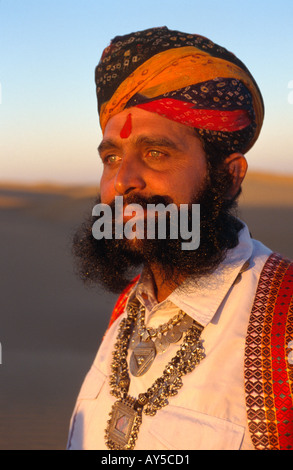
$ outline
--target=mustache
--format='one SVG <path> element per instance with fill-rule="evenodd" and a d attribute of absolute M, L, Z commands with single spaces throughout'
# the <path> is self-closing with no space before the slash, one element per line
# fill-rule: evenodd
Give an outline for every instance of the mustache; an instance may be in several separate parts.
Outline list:
<path fill-rule="evenodd" d="M 136 204 L 140 205 L 143 209 L 147 209 L 148 204 L 153 204 L 157 205 L 159 204 L 163 204 L 166 206 L 173 203 L 173 199 L 169 196 L 154 195 L 152 196 L 144 196 L 132 194 L 132 195 L 127 196 L 123 196 L 123 207 L 128 206 L 126 205 Z M 111 209 L 115 210 L 115 201 L 113 201 L 108 205 L 112 208 Z"/>

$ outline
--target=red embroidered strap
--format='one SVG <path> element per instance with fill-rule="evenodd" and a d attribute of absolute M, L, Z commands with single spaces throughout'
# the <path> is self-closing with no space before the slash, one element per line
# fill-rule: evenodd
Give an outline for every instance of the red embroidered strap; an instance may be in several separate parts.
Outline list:
<path fill-rule="evenodd" d="M 288 359 L 290 351 L 287 346 L 293 338 L 293 263 L 284 259 L 279 254 L 272 254 L 267 261 L 261 274 L 251 315 L 246 339 L 245 358 L 245 386 L 248 422 L 252 440 L 256 449 L 263 450 L 269 449 L 274 450 L 280 450 L 293 449 L 293 366 Z"/>
<path fill-rule="evenodd" d="M 120 295 L 114 307 L 110 320 L 108 327 L 109 328 L 114 322 L 124 311 L 127 300 L 131 290 L 135 284 L 136 284 L 139 279 L 140 275 L 136 276 L 132 281 L 124 290 Z"/>

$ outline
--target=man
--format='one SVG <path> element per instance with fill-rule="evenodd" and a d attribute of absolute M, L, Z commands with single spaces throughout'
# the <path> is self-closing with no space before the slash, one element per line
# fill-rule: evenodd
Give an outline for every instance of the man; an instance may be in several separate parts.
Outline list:
<path fill-rule="evenodd" d="M 147 226 L 147 208 L 152 204 L 188 206 L 191 227 L 194 205 L 200 204 L 200 244 L 196 250 L 182 250 L 182 237 L 174 240 L 169 231 L 165 239 L 139 236 L 95 239 L 92 228 L 96 217 L 85 224 L 75 238 L 74 250 L 83 280 L 93 283 L 99 282 L 114 292 L 121 292 L 97 356 L 82 386 L 72 418 L 68 449 L 232 449 L 288 449 L 293 447 L 292 366 L 290 352 L 293 336 L 292 291 L 293 266 L 251 237 L 246 226 L 233 213 L 247 167 L 244 155 L 256 141 L 263 123 L 264 109 L 261 94 L 251 74 L 242 62 L 225 49 L 200 36 L 172 31 L 164 26 L 115 38 L 104 52 L 95 72 L 100 120 L 103 136 L 99 149 L 104 167 L 100 188 L 101 196 L 97 203 L 107 205 L 115 212 L 110 225 L 115 229 L 117 218 L 114 202 L 118 196 L 123 197 L 123 208 L 130 207 L 130 212 L 124 212 L 125 227 L 135 206 L 142 206 L 145 231 Z M 168 229 L 173 224 L 168 217 Z"/>

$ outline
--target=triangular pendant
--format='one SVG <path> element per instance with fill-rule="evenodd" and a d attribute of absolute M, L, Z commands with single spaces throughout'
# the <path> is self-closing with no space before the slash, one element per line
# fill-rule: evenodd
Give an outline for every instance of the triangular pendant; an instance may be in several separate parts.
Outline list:
<path fill-rule="evenodd" d="M 146 342 L 142 342 L 137 345 L 133 351 L 131 356 L 129 365 L 131 374 L 137 377 L 143 375 L 148 371 L 154 360 L 156 355 L 156 349 L 154 344 L 152 340 Z"/>

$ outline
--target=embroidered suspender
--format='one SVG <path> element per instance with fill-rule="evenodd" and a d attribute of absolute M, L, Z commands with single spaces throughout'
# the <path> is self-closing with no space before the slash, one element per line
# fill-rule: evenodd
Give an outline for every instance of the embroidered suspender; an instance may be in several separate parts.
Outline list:
<path fill-rule="evenodd" d="M 277 254 L 272 254 L 267 261 L 261 274 L 249 323 L 246 341 L 245 356 L 245 384 L 248 424 L 254 446 L 259 450 L 278 450 L 293 449 L 293 367 L 288 358 L 290 351 L 287 346 L 293 338 L 293 263 L 283 259 Z"/>

